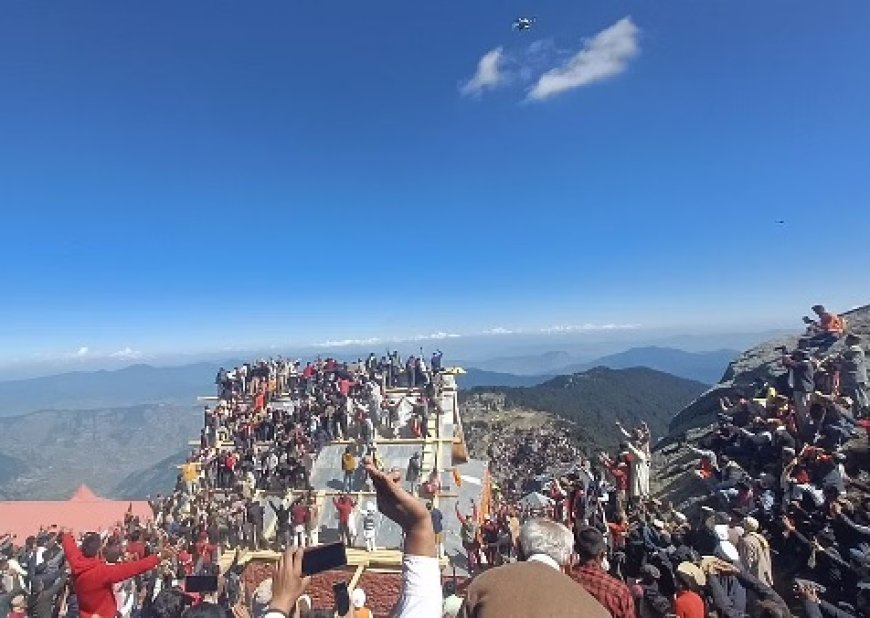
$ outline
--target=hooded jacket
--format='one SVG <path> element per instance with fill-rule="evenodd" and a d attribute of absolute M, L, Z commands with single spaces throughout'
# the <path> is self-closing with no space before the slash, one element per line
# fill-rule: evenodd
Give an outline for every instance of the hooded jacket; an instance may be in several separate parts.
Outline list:
<path fill-rule="evenodd" d="M 160 560 L 158 556 L 151 556 L 137 561 L 110 565 L 100 557 L 89 558 L 84 556 L 72 536 L 65 534 L 62 538 L 62 545 L 71 569 L 81 618 L 90 618 L 95 615 L 102 617 L 111 617 L 116 615 L 117 607 L 112 584 L 129 579 L 156 567 Z"/>

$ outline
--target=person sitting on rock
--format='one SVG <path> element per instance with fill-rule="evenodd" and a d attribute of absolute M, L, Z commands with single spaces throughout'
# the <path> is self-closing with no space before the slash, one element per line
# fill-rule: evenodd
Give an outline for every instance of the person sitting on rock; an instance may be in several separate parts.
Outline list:
<path fill-rule="evenodd" d="M 827 348 L 837 341 L 843 334 L 845 330 L 845 324 L 842 318 L 836 314 L 827 311 L 823 305 L 814 305 L 811 310 L 816 314 L 818 319 L 814 320 L 805 316 L 802 320 L 808 325 L 807 334 L 809 337 L 808 342 L 811 346 Z"/>

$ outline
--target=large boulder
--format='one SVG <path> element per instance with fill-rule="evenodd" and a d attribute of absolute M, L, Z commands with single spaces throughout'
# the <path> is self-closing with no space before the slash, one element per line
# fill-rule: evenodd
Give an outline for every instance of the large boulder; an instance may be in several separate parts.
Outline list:
<path fill-rule="evenodd" d="M 670 436 L 680 435 L 689 430 L 706 426 L 716 421 L 716 415 L 719 410 L 719 398 L 726 395 L 732 398 L 740 394 L 748 392 L 758 379 L 772 382 L 784 372 L 781 363 L 782 353 L 776 349 L 781 345 L 791 350 L 796 348 L 803 331 L 799 331 L 792 335 L 781 337 L 761 344 L 743 353 L 729 365 L 721 381 L 699 397 L 674 416 L 669 425 Z M 850 310 L 842 314 L 847 321 L 848 331 L 863 337 L 866 350 L 870 341 L 870 304 Z M 835 353 L 844 349 L 843 341 L 841 340 L 829 349 L 826 353 Z"/>

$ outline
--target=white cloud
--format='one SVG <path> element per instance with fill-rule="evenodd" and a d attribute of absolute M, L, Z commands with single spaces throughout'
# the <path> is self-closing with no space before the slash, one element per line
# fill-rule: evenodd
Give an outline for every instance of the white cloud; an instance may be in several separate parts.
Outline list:
<path fill-rule="evenodd" d="M 116 359 L 127 360 L 136 359 L 142 357 L 142 352 L 131 348 L 129 346 L 115 352 L 109 354 L 109 357 Z"/>
<path fill-rule="evenodd" d="M 550 334 L 596 331 L 621 330 L 631 330 L 639 328 L 640 324 L 592 324 L 588 323 L 580 325 L 557 325 L 540 329 L 540 333 Z"/>
<path fill-rule="evenodd" d="M 516 331 L 501 327 L 494 327 L 496 328 L 489 329 L 482 332 L 481 334 L 486 335 L 507 335 L 514 334 L 519 331 Z"/>
<path fill-rule="evenodd" d="M 582 48 L 560 66 L 552 69 L 541 75 L 528 94 L 528 100 L 544 100 L 573 89 L 619 74 L 625 70 L 629 61 L 637 55 L 639 49 L 637 41 L 639 30 L 630 17 L 625 17 L 584 42 Z"/>
<path fill-rule="evenodd" d="M 434 333 L 405 337 L 382 338 L 378 337 L 356 339 L 330 340 L 318 343 L 312 344 L 314 347 L 333 348 L 355 346 L 372 345 L 386 343 L 394 343 L 452 339 L 461 337 L 461 335 L 453 333 L 439 331 Z"/>
<path fill-rule="evenodd" d="M 312 344 L 316 347 L 330 348 L 339 347 L 345 347 L 363 345 L 374 345 L 382 342 L 382 339 L 375 337 L 371 338 L 363 339 L 355 339 L 333 340 Z"/>
<path fill-rule="evenodd" d="M 414 341 L 435 340 L 440 340 L 460 337 L 460 335 L 452 333 L 442 332 L 431 333 L 433 334 L 423 335 L 419 335 L 415 336 L 410 339 Z"/>
<path fill-rule="evenodd" d="M 485 91 L 494 89 L 505 83 L 505 76 L 501 69 L 503 64 L 504 56 L 502 47 L 498 47 L 488 52 L 482 57 L 478 63 L 477 70 L 474 76 L 459 86 L 460 93 L 464 96 L 478 97 Z"/>
<path fill-rule="evenodd" d="M 85 346 L 81 346 L 73 355 L 75 357 L 80 358 L 84 357 L 88 355 L 90 351 L 89 347 Z"/>

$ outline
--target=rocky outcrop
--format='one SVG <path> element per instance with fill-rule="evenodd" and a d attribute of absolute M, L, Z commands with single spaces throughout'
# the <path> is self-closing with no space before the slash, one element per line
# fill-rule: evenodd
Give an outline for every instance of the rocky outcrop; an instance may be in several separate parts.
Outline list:
<path fill-rule="evenodd" d="M 754 382 L 759 379 L 772 382 L 784 371 L 781 365 L 782 352 L 776 349 L 781 345 L 790 350 L 795 349 L 803 331 L 796 331 L 794 335 L 781 337 L 764 343 L 743 353 L 729 365 L 721 381 L 675 415 L 669 426 L 670 436 L 675 436 L 695 428 L 700 428 L 715 422 L 719 406 L 718 399 L 723 396 L 735 397 L 750 390 Z M 866 305 L 841 314 L 846 318 L 849 331 L 864 338 L 866 348 L 870 339 L 870 305 Z M 843 349 L 842 340 L 830 348 L 829 353 L 835 353 Z"/>

